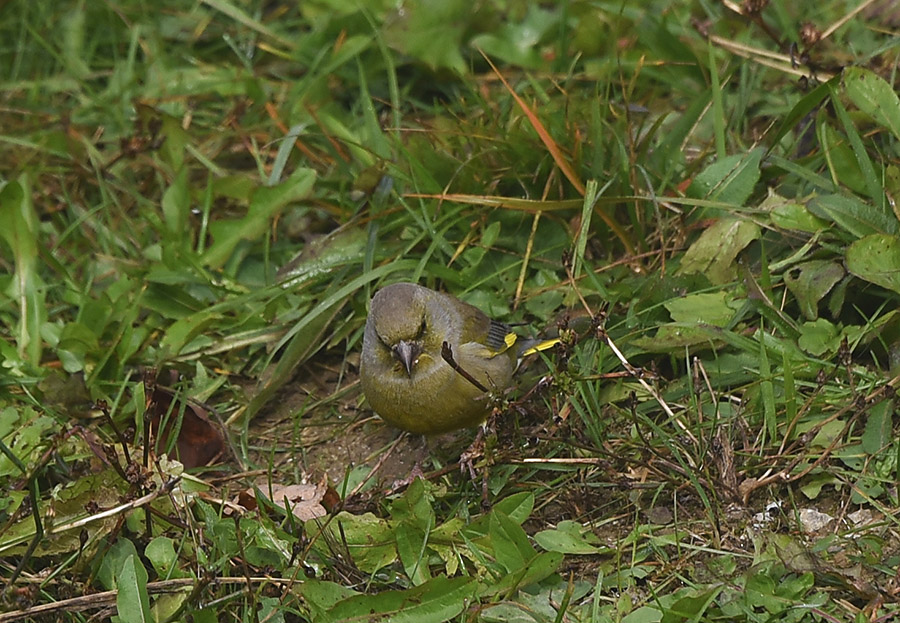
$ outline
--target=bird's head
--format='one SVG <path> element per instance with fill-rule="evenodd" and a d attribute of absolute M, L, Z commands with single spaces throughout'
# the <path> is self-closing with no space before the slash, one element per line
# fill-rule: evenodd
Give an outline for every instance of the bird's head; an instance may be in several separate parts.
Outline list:
<path fill-rule="evenodd" d="M 411 284 L 399 283 L 384 288 L 377 293 L 372 302 L 370 313 L 374 321 L 375 331 L 380 341 L 409 377 L 412 377 L 414 370 L 424 352 L 428 349 L 429 329 L 427 301 L 423 297 L 423 289 Z"/>

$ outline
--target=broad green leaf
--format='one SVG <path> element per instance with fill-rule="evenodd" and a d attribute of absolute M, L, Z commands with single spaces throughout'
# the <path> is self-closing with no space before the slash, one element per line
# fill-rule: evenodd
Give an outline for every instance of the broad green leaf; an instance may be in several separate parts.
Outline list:
<path fill-rule="evenodd" d="M 520 525 L 526 521 L 530 516 L 534 508 L 534 497 L 532 493 L 527 492 L 523 492 L 508 496 L 495 504 L 494 511 L 500 511 L 516 523 Z"/>
<path fill-rule="evenodd" d="M 433 497 L 429 490 L 430 484 L 426 484 L 422 478 L 415 478 L 401 497 L 394 501 L 391 505 L 391 518 L 397 522 L 406 521 L 424 529 L 429 529 L 434 526 L 435 520 L 434 510 L 432 506 Z"/>
<path fill-rule="evenodd" d="M 470 43 L 474 47 L 482 50 L 490 56 L 511 64 L 533 69 L 538 67 L 543 63 L 538 44 L 549 29 L 558 26 L 558 18 L 556 13 L 543 9 L 536 5 L 530 5 L 525 19 L 518 23 L 507 22 L 492 31 L 474 37 Z"/>
<path fill-rule="evenodd" d="M 157 536 L 145 548 L 145 555 L 152 565 L 158 576 L 162 579 L 185 577 L 177 568 L 178 559 L 172 538 L 161 536 Z"/>
<path fill-rule="evenodd" d="M 804 316 L 810 320 L 815 320 L 818 316 L 818 303 L 844 276 L 844 267 L 836 261 L 826 260 L 813 260 L 795 265 L 785 272 L 784 277 L 785 284 L 795 297 Z"/>
<path fill-rule="evenodd" d="M 163 195 L 162 202 L 163 216 L 169 233 L 173 240 L 182 240 L 189 234 L 186 230 L 190 215 L 190 194 L 188 184 L 188 170 L 186 167 L 181 169 L 169 187 Z"/>
<path fill-rule="evenodd" d="M 422 478 L 416 478 L 407 489 L 405 493 L 391 505 L 391 511 L 398 554 L 407 575 L 415 585 L 420 585 L 431 578 L 427 562 L 428 552 L 426 544 L 435 523 L 435 514 L 432 505 L 432 498 Z"/>
<path fill-rule="evenodd" d="M 318 535 L 321 530 L 316 519 L 305 522 L 305 532 L 315 539 L 315 548 L 321 548 L 323 554 L 328 554 L 329 543 L 342 543 L 358 568 L 367 573 L 373 573 L 398 559 L 392 526 L 385 520 L 377 517 L 371 513 L 355 515 L 343 511 L 326 525 L 327 536 Z"/>
<path fill-rule="evenodd" d="M 37 270 L 38 248 L 38 218 L 31 200 L 31 185 L 23 174 L 18 181 L 8 182 L 0 191 L 0 234 L 11 250 L 15 269 L 10 294 L 16 304 L 16 324 L 15 337 L 19 356 L 36 365 L 40 363 L 43 343 L 40 332 L 47 316 L 45 305 L 45 290 Z"/>
<path fill-rule="evenodd" d="M 103 587 L 109 590 L 115 589 L 119 573 L 128 558 L 137 555 L 137 551 L 133 543 L 128 538 L 119 538 L 109 548 L 105 553 L 97 573 L 97 579 Z"/>
<path fill-rule="evenodd" d="M 429 550 L 426 546 L 429 533 L 409 522 L 405 521 L 393 526 L 393 533 L 399 557 L 407 576 L 414 585 L 420 585 L 431 579 L 431 575 L 428 563 Z"/>
<path fill-rule="evenodd" d="M 453 620 L 465 609 L 474 598 L 478 589 L 478 584 L 472 578 L 464 577 L 451 578 L 438 577 L 420 586 L 406 590 L 384 591 L 376 594 L 358 595 L 337 603 L 333 608 L 320 619 L 323 623 L 337 623 L 343 621 L 357 621 L 403 623 L 442 623 Z"/>
<path fill-rule="evenodd" d="M 811 233 L 815 233 L 828 227 L 828 222 L 810 213 L 806 207 L 802 204 L 794 202 L 783 202 L 773 207 L 770 215 L 774 224 L 785 229 L 791 229 Z"/>
<path fill-rule="evenodd" d="M 722 327 L 726 327 L 736 311 L 728 304 L 732 299 L 725 291 L 693 294 L 667 301 L 663 304 L 669 312 L 673 321 L 680 323 L 702 323 Z"/>
<path fill-rule="evenodd" d="M 881 183 L 883 178 L 883 170 L 880 164 L 873 162 L 868 149 L 851 117 L 845 108 L 840 98 L 833 94 L 831 100 L 835 114 L 840 122 L 844 132 L 851 147 L 869 198 L 886 214 L 888 214 L 883 187 Z"/>
<path fill-rule="evenodd" d="M 541 531 L 534 535 L 534 540 L 546 550 L 568 554 L 594 554 L 602 552 L 607 548 L 600 547 L 600 541 L 589 528 L 570 520 L 561 521 L 555 529 Z"/>
<path fill-rule="evenodd" d="M 896 292 L 900 293 L 900 240 L 897 236 L 882 234 L 875 234 L 862 238 L 850 245 L 846 252 L 846 263 L 849 271 L 860 278 Z"/>
<path fill-rule="evenodd" d="M 686 596 L 679 599 L 665 609 L 663 618 L 660 620 L 664 623 L 672 623 L 690 620 L 698 621 L 705 620 L 704 614 L 719 594 L 726 586 L 719 584 L 696 594 Z"/>
<path fill-rule="evenodd" d="M 798 230 L 811 233 L 815 233 L 828 227 L 828 222 L 816 217 L 808 211 L 806 206 L 799 201 L 783 197 L 770 189 L 767 197 L 759 206 L 760 210 L 768 211 L 772 222 L 781 228 Z"/>
<path fill-rule="evenodd" d="M 160 113 L 154 110 L 151 114 L 155 118 L 161 118 L 161 124 L 160 135 L 165 139 L 159 151 L 161 159 L 169 165 L 174 172 L 182 170 L 185 158 L 186 147 L 190 142 L 190 136 L 181 125 L 181 120 L 171 115 Z M 138 107 L 139 114 L 142 108 Z"/>
<path fill-rule="evenodd" d="M 621 623 L 659 623 L 663 617 L 663 613 L 659 609 L 648 606 L 641 606 L 630 613 L 621 619 Z"/>
<path fill-rule="evenodd" d="M 872 407 L 869 411 L 864 431 L 861 437 L 861 447 L 867 454 L 874 455 L 891 446 L 894 441 L 892 430 L 893 403 L 889 401 L 883 401 Z"/>
<path fill-rule="evenodd" d="M 499 581 L 484 587 L 481 593 L 482 596 L 501 595 L 506 595 L 520 588 L 531 586 L 543 581 L 557 571 L 564 558 L 564 553 L 550 551 L 538 554 L 532 558 L 522 567 L 516 571 L 505 575 Z"/>
<path fill-rule="evenodd" d="M 842 74 L 842 81 L 845 93 L 852 102 L 863 112 L 870 117 L 878 124 L 888 129 L 896 138 L 900 139 L 900 100 L 894 87 L 878 75 L 866 69 L 859 67 L 847 67 Z"/>
<path fill-rule="evenodd" d="M 151 609 L 151 620 L 154 622 L 171 620 L 170 618 L 181 608 L 190 595 L 191 587 L 185 587 L 184 589 L 174 593 L 158 595 L 154 600 Z M 191 623 L 200 623 L 195 617 Z"/>
<path fill-rule="evenodd" d="M 520 492 L 507 497 L 496 503 L 492 511 L 499 511 L 520 525 L 529 517 L 534 507 L 534 495 L 528 492 Z M 491 514 L 479 516 L 464 529 L 469 538 L 476 538 L 486 535 L 490 528 Z"/>
<path fill-rule="evenodd" d="M 705 274 L 711 283 L 719 285 L 733 281 L 736 276 L 735 260 L 740 251 L 760 236 L 759 227 L 754 223 L 743 220 L 726 218 L 718 221 L 704 231 L 685 253 L 676 275 L 693 274 Z"/>
<path fill-rule="evenodd" d="M 288 179 L 278 185 L 269 187 L 263 186 L 256 189 L 252 196 L 247 213 L 244 217 L 236 219 L 222 219 L 211 222 L 209 229 L 214 241 L 203 257 L 203 263 L 208 266 L 218 268 L 225 264 L 241 240 L 256 240 L 262 236 L 270 225 L 271 219 L 289 204 L 303 199 L 309 195 L 315 181 L 316 175 L 312 169 L 297 168 Z"/>
<path fill-rule="evenodd" d="M 822 195 L 812 198 L 808 203 L 808 207 L 811 212 L 818 217 L 832 221 L 843 228 L 848 232 L 858 237 L 876 233 L 898 233 L 898 221 L 891 215 L 886 214 L 880 210 L 855 198 L 841 195 Z"/>
<path fill-rule="evenodd" d="M 163 317 L 171 319 L 180 319 L 207 308 L 207 304 L 191 295 L 184 286 L 156 283 L 148 276 L 146 288 L 138 300 L 146 308 L 160 313 Z"/>
<path fill-rule="evenodd" d="M 824 473 L 807 476 L 799 487 L 801 492 L 809 499 L 815 499 L 821 492 L 822 488 L 829 484 L 839 488 L 843 483 L 841 479 L 833 475 Z"/>
<path fill-rule="evenodd" d="M 60 332 L 59 339 L 56 345 L 56 350 L 65 370 L 70 373 L 75 373 L 84 370 L 85 358 L 95 354 L 99 348 L 99 335 L 80 322 L 70 322 L 65 325 Z"/>
<path fill-rule="evenodd" d="M 752 192 L 760 176 L 760 164 L 763 153 L 763 148 L 757 148 L 745 154 L 737 154 L 726 157 L 711 164 L 695 177 L 689 189 L 689 193 L 695 197 L 718 201 L 735 206 L 743 206 Z"/>
<path fill-rule="evenodd" d="M 310 608 L 313 620 L 317 620 L 329 609 L 339 602 L 350 598 L 360 593 L 337 583 L 312 579 L 307 579 L 301 582 L 293 583 L 292 592 L 301 596 Z"/>
<path fill-rule="evenodd" d="M 495 509 L 491 512 L 490 529 L 489 535 L 495 558 L 505 569 L 509 573 L 515 572 L 522 568 L 537 554 L 531 545 L 525 532 L 520 525 L 513 521 L 505 514 Z"/>
<path fill-rule="evenodd" d="M 116 602 L 119 619 L 124 623 L 150 623 L 152 620 L 147 589 L 148 574 L 136 555 L 130 555 L 125 561 L 117 577 L 117 593 Z"/>
<path fill-rule="evenodd" d="M 848 138 L 832 127 L 828 112 L 823 107 L 817 118 L 817 137 L 825 155 L 831 177 L 835 184 L 843 186 L 860 195 L 864 195 L 868 193 L 867 180 Z"/>
<path fill-rule="evenodd" d="M 837 327 L 832 323 L 824 319 L 819 318 L 813 322 L 807 322 L 801 325 L 801 334 L 798 339 L 798 344 L 803 350 L 815 356 L 820 356 L 828 352 L 835 352 L 839 346 L 841 337 Z"/>
<path fill-rule="evenodd" d="M 463 0 L 412 0 L 406 3 L 397 18 L 387 23 L 383 31 L 385 39 L 390 46 L 424 63 L 432 69 L 449 69 L 459 75 L 467 73 L 466 64 L 460 52 L 461 45 L 467 22 L 472 10 L 471 4 Z"/>
<path fill-rule="evenodd" d="M 201 312 L 181 318 L 168 327 L 160 343 L 161 352 L 168 357 L 174 357 L 180 354 L 185 345 L 208 328 L 222 319 L 222 314 L 211 310 L 206 310 Z"/>

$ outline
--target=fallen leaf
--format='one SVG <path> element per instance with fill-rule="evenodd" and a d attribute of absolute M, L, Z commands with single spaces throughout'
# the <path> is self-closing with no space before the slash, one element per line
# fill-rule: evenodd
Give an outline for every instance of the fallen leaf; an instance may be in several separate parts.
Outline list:
<path fill-rule="evenodd" d="M 171 438 L 173 431 L 177 431 L 177 437 L 175 441 L 175 457 L 187 469 L 207 465 L 222 456 L 225 448 L 223 435 L 215 424 L 207 417 L 207 411 L 198 405 L 186 400 L 179 400 L 177 404 L 172 404 L 176 396 L 175 391 L 152 380 L 145 380 L 145 394 L 147 398 L 146 412 L 150 419 L 151 432 L 156 441 L 156 450 L 161 453 L 171 446 Z M 173 384 L 177 377 L 177 373 L 170 373 Z"/>

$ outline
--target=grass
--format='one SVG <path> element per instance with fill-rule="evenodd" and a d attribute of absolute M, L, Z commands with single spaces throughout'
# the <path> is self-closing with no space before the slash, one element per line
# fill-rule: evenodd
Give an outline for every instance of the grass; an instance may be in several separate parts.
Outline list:
<path fill-rule="evenodd" d="M 865 2 L 850 14 L 844 2 L 751 4 L 646 2 L 472 3 L 268 3 L 251 1 L 0 3 L 0 250 L 0 485 L 1 622 L 31 618 L 147 620 L 704 621 L 888 620 L 897 614 L 898 446 L 895 413 L 900 257 L 900 101 L 896 94 L 898 15 L 890 2 Z M 426 441 L 403 436 L 373 417 L 358 390 L 357 369 L 367 302 L 380 285 L 407 279 L 450 292 L 531 334 L 560 331 L 564 345 L 528 363 L 467 466 L 458 463 L 475 430 Z"/>

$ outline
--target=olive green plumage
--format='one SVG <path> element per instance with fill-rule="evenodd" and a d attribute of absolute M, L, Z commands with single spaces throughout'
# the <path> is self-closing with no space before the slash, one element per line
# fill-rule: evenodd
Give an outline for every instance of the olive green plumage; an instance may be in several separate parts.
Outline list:
<path fill-rule="evenodd" d="M 478 309 L 451 296 L 411 283 L 398 283 L 383 288 L 373 296 L 365 329 L 361 359 L 360 375 L 363 392 L 376 413 L 391 425 L 415 433 L 435 434 L 476 425 L 488 415 L 489 407 L 486 394 L 448 364 L 441 356 L 442 343 L 447 342 L 458 365 L 490 391 L 500 391 L 510 386 L 519 348 L 511 348 L 514 340 L 508 326 L 492 320 Z"/>

